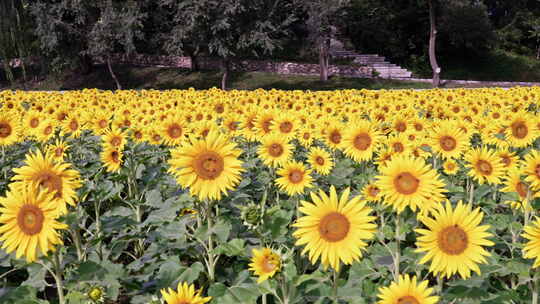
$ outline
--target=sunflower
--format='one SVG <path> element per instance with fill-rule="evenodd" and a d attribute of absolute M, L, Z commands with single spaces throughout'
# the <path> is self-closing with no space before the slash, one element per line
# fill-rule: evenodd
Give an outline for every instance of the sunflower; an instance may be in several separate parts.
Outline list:
<path fill-rule="evenodd" d="M 523 251 L 523 257 L 527 259 L 535 259 L 533 266 L 533 268 L 537 268 L 540 264 L 540 218 L 536 217 L 534 221 L 530 225 L 525 226 L 524 231 L 522 234 L 522 237 L 528 240 L 525 244 Z"/>
<path fill-rule="evenodd" d="M 52 119 L 45 119 L 45 120 L 41 122 L 35 134 L 36 138 L 39 142 L 46 142 L 54 136 L 56 127 Z"/>
<path fill-rule="evenodd" d="M 161 293 L 164 299 L 167 304 L 203 304 L 209 302 L 213 297 L 202 297 L 202 293 L 200 289 L 196 291 L 194 285 L 189 285 L 186 283 L 179 282 L 177 287 L 177 291 L 175 291 L 170 288 L 161 290 Z"/>
<path fill-rule="evenodd" d="M 340 123 L 333 121 L 331 121 L 328 126 L 329 127 L 324 127 L 320 132 L 325 143 L 332 149 L 336 149 L 340 148 L 342 143 L 343 137 L 343 125 Z"/>
<path fill-rule="evenodd" d="M 165 144 L 171 146 L 176 146 L 180 144 L 185 138 L 186 130 L 186 126 L 183 122 L 182 118 L 178 115 L 174 115 L 169 117 L 162 122 L 158 123 L 160 124 L 159 128 L 159 132 Z"/>
<path fill-rule="evenodd" d="M 439 300 L 439 296 L 432 296 L 433 288 L 428 288 L 428 281 L 423 281 L 418 284 L 416 276 L 410 277 L 407 275 L 400 275 L 398 281 L 399 282 L 394 282 L 388 287 L 380 287 L 378 297 L 380 299 L 377 304 L 436 304 Z"/>
<path fill-rule="evenodd" d="M 391 136 L 386 139 L 386 144 L 388 148 L 389 148 L 396 154 L 408 153 L 410 149 L 410 144 L 407 139 L 406 134 L 402 133 L 398 133 Z"/>
<path fill-rule="evenodd" d="M 309 152 L 307 156 L 307 160 L 311 167 L 318 173 L 322 175 L 328 175 L 332 169 L 334 165 L 334 163 L 330 153 L 323 149 L 318 147 L 314 147 L 309 150 Z"/>
<path fill-rule="evenodd" d="M 311 174 L 311 170 L 305 168 L 304 164 L 294 161 L 290 161 L 277 171 L 278 177 L 275 181 L 277 185 L 281 190 L 286 192 L 290 196 L 303 193 L 305 189 L 311 187 L 313 179 L 310 174 Z"/>
<path fill-rule="evenodd" d="M 466 167 L 469 169 L 468 174 L 480 184 L 488 183 L 489 184 L 499 184 L 504 173 L 504 167 L 497 157 L 494 151 L 484 147 L 474 149 L 468 152 L 465 157 L 466 163 Z"/>
<path fill-rule="evenodd" d="M 92 113 L 88 112 L 89 117 L 87 121 L 89 122 L 94 133 L 99 134 L 104 134 L 109 128 L 110 121 L 111 117 L 111 114 L 107 112 L 103 111 L 97 111 L 96 113 Z"/>
<path fill-rule="evenodd" d="M 366 201 L 371 202 L 377 202 L 381 200 L 382 199 L 382 195 L 380 193 L 380 189 L 374 184 L 376 183 L 370 183 L 365 185 L 362 191 L 363 196 Z"/>
<path fill-rule="evenodd" d="M 39 112 L 35 110 L 29 110 L 24 116 L 23 127 L 27 135 L 34 135 L 37 131 L 40 125 L 40 124 L 44 119 L 43 115 Z"/>
<path fill-rule="evenodd" d="M 242 162 L 238 158 L 241 153 L 232 142 L 228 141 L 224 135 L 217 132 L 211 132 L 206 138 L 202 139 L 191 138 L 189 143 L 185 143 L 181 146 L 171 151 L 171 159 L 168 161 L 171 167 L 169 170 L 176 178 L 178 183 L 185 188 L 189 188 L 190 193 L 202 200 L 208 199 L 219 200 L 222 194 L 226 194 L 228 190 L 232 190 L 239 182 L 243 171 Z"/>
<path fill-rule="evenodd" d="M 450 159 L 447 160 L 443 162 L 443 171 L 448 175 L 455 175 L 459 170 L 459 165 L 454 160 Z"/>
<path fill-rule="evenodd" d="M 76 190 L 82 185 L 80 178 L 79 172 L 70 168 L 70 164 L 62 162 L 56 162 L 51 154 L 42 155 L 41 150 L 33 153 L 31 152 L 26 155 L 25 166 L 13 169 L 16 174 L 11 180 L 16 181 L 10 185 L 15 191 L 23 189 L 30 185 L 38 185 L 46 188 L 49 192 L 53 194 L 54 201 L 56 202 L 60 215 L 67 214 L 67 204 L 75 206 L 77 198 Z"/>
<path fill-rule="evenodd" d="M 480 225 L 484 214 L 477 208 L 473 210 L 470 204 L 465 205 L 460 201 L 454 209 L 448 201 L 445 205 L 440 204 L 432 211 L 431 216 L 425 216 L 418 218 L 428 229 L 415 229 L 415 231 L 422 236 L 417 237 L 417 252 L 427 252 L 420 261 L 421 265 L 431 261 L 430 272 L 436 274 L 440 273 L 448 278 L 457 273 L 464 279 L 470 278 L 471 271 L 481 274 L 477 263 L 486 263 L 485 257 L 490 255 L 482 246 L 492 246 L 495 244 L 486 238 L 493 236 L 488 231 L 489 225 Z"/>
<path fill-rule="evenodd" d="M 312 145 L 314 138 L 313 130 L 307 127 L 301 127 L 298 132 L 297 139 L 302 146 L 306 148 L 308 148 Z"/>
<path fill-rule="evenodd" d="M 428 210 L 436 203 L 442 201 L 444 197 L 443 192 L 445 192 L 444 184 L 440 179 L 436 171 L 424 162 L 424 160 L 404 155 L 394 155 L 387 165 L 379 168 L 380 173 L 375 184 L 381 191 L 382 196 L 384 196 L 383 204 L 390 205 L 400 214 L 408 205 L 415 212 L 418 206 L 422 210 Z"/>
<path fill-rule="evenodd" d="M 281 266 L 281 261 L 280 256 L 269 248 L 257 249 L 253 248 L 252 251 L 253 256 L 249 265 L 249 270 L 253 271 L 255 275 L 259 276 L 257 283 L 261 283 L 265 281 L 273 276 L 280 270 Z"/>
<path fill-rule="evenodd" d="M 48 145 L 46 149 L 48 154 L 51 154 L 54 160 L 59 161 L 63 161 L 67 150 L 69 147 L 67 143 L 65 141 L 57 139 L 54 144 L 52 144 Z"/>
<path fill-rule="evenodd" d="M 512 168 L 514 169 L 509 170 L 507 174 L 506 179 L 504 186 L 501 190 L 502 192 L 513 193 L 517 193 L 520 201 L 526 201 L 529 199 L 533 199 L 538 196 L 535 193 L 521 178 L 523 174 L 523 170 L 516 168 Z"/>
<path fill-rule="evenodd" d="M 522 148 L 530 145 L 538 136 L 538 130 L 534 122 L 534 118 L 529 113 L 522 111 L 514 114 L 512 118 L 509 122 L 505 134 L 509 144 L 514 147 Z"/>
<path fill-rule="evenodd" d="M 524 168 L 524 172 L 526 176 L 525 180 L 530 184 L 532 188 L 536 190 L 540 190 L 540 153 L 536 150 L 531 150 L 525 157 L 523 161 Z"/>
<path fill-rule="evenodd" d="M 81 122 L 76 114 L 72 115 L 70 114 L 62 123 L 62 129 L 63 133 L 70 134 L 70 136 L 74 138 L 78 138 L 81 135 L 82 131 L 82 127 Z"/>
<path fill-rule="evenodd" d="M 240 125 L 238 117 L 236 114 L 228 114 L 223 117 L 222 125 L 227 133 L 232 137 L 236 136 L 240 134 L 241 134 Z"/>
<path fill-rule="evenodd" d="M 259 137 L 264 136 L 270 133 L 273 120 L 276 118 L 277 114 L 272 110 L 267 110 L 262 113 L 258 115 L 256 120 L 255 121 L 255 127 L 256 132 Z"/>
<path fill-rule="evenodd" d="M 374 163 L 380 168 L 381 167 L 386 166 L 386 165 L 392 158 L 394 154 L 395 154 L 391 148 L 383 148 L 378 154 Z"/>
<path fill-rule="evenodd" d="M 19 115 L 12 113 L 0 113 L 0 146 L 8 146 L 18 142 L 20 138 L 19 137 L 21 131 L 19 121 Z"/>
<path fill-rule="evenodd" d="M 8 254 L 16 250 L 16 259 L 25 256 L 28 262 L 36 261 L 39 253 L 46 256 L 49 251 L 55 251 L 54 245 L 63 243 L 56 229 L 67 229 L 66 225 L 60 223 L 56 220 L 58 215 L 57 205 L 51 193 L 45 191 L 41 191 L 36 187 L 24 187 L 20 189 L 7 192 L 6 197 L 0 197 L 0 241 L 3 241 L 2 247 Z"/>
<path fill-rule="evenodd" d="M 294 148 L 292 144 L 288 143 L 287 139 L 279 134 L 275 133 L 271 133 L 262 139 L 261 147 L 260 145 L 257 152 L 265 165 L 276 168 L 283 165 L 291 158 L 292 154 Z"/>
<path fill-rule="evenodd" d="M 351 123 L 349 128 L 345 132 L 341 146 L 345 154 L 357 162 L 366 161 L 370 160 L 373 156 L 374 152 L 381 140 L 381 134 L 372 123 L 366 120 L 358 120 Z"/>
<path fill-rule="evenodd" d="M 104 131 L 103 140 L 104 144 L 109 145 L 118 149 L 122 150 L 127 142 L 127 133 L 113 126 L 112 129 L 107 129 L 109 130 Z"/>
<path fill-rule="evenodd" d="M 290 140 L 290 139 L 294 138 L 296 132 L 298 128 L 298 123 L 295 116 L 290 113 L 286 112 L 276 116 L 271 125 L 271 130 L 277 133 L 281 136 L 286 138 Z"/>
<path fill-rule="evenodd" d="M 251 108 L 249 109 L 248 109 L 244 115 L 240 120 L 241 134 L 249 141 L 257 141 L 258 139 L 257 130 L 256 132 L 255 124 L 257 117 L 257 110 Z"/>
<path fill-rule="evenodd" d="M 373 238 L 377 227 L 373 222 L 376 217 L 368 215 L 373 211 L 358 196 L 349 200 L 350 188 L 345 189 L 339 199 L 335 188 L 331 186 L 329 195 L 319 189 L 319 195 L 310 192 L 312 202 L 302 201 L 299 211 L 306 215 L 299 218 L 292 226 L 298 229 L 292 233 L 297 240 L 295 244 L 299 246 L 306 245 L 301 254 L 307 253 L 312 264 L 320 258 L 325 268 L 329 266 L 339 272 L 341 262 L 348 265 L 362 257 L 362 251 L 368 245 L 365 241 Z"/>
<path fill-rule="evenodd" d="M 107 172 L 116 172 L 120 170 L 122 164 L 123 152 L 123 151 L 116 147 L 108 145 L 104 145 L 100 156 L 103 163 L 105 167 Z"/>
<path fill-rule="evenodd" d="M 518 161 L 518 159 L 517 155 L 513 152 L 512 152 L 507 149 L 503 149 L 496 152 L 497 156 L 502 164 L 505 170 L 509 170 L 513 168 L 517 165 Z"/>
<path fill-rule="evenodd" d="M 455 124 L 449 121 L 444 121 L 446 122 L 441 122 L 430 132 L 431 136 L 431 141 L 430 145 L 435 152 L 439 153 L 443 159 L 453 158 L 459 158 L 468 146 L 468 138 L 465 133 L 455 126 Z"/>

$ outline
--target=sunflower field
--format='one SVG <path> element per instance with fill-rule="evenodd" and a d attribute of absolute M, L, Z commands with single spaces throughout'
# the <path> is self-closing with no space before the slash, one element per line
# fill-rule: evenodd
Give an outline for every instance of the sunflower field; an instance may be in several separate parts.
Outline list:
<path fill-rule="evenodd" d="M 324 92 L 263 90 L 247 91 L 196 90 L 138 91 L 0 92 L 0 304 L 25 303 L 242 304 L 344 303 L 411 304 L 457 303 L 538 303 L 540 279 L 540 218 L 535 217 L 540 207 L 540 88 L 437 90 L 349 90 Z"/>

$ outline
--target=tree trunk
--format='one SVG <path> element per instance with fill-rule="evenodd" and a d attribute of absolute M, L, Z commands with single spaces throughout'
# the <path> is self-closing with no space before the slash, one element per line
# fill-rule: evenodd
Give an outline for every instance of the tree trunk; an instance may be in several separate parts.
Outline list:
<path fill-rule="evenodd" d="M 430 62 L 433 72 L 433 87 L 440 87 L 440 75 L 441 69 L 437 63 L 436 54 L 436 47 L 435 49 L 437 31 L 436 26 L 435 6 L 433 2 L 438 0 L 428 0 L 429 7 L 430 23 L 430 27 L 429 50 L 429 58 Z"/>
<path fill-rule="evenodd" d="M 319 44 L 319 54 L 320 74 L 320 81 L 324 82 L 328 80 L 328 58 L 327 60 L 328 54 L 326 48 L 326 39 L 321 39 L 320 43 Z"/>
<path fill-rule="evenodd" d="M 110 59 L 111 58 L 107 57 L 107 66 L 110 73 L 116 84 L 117 88 L 117 90 L 121 90 L 122 88 L 112 68 Z"/>
<path fill-rule="evenodd" d="M 194 72 L 199 71 L 200 69 L 199 61 L 198 60 L 198 56 L 194 54 L 195 55 L 190 56 L 191 62 L 191 71 Z"/>
<path fill-rule="evenodd" d="M 222 72 L 223 72 L 221 84 L 221 88 L 222 90 L 226 90 L 227 85 L 226 87 L 229 71 L 230 70 L 229 63 L 229 59 L 227 58 L 223 58 L 222 61 Z"/>
<path fill-rule="evenodd" d="M 81 72 L 83 75 L 87 75 L 91 73 L 93 70 L 93 65 L 92 58 L 88 55 L 83 55 L 81 56 L 80 57 L 80 64 Z"/>

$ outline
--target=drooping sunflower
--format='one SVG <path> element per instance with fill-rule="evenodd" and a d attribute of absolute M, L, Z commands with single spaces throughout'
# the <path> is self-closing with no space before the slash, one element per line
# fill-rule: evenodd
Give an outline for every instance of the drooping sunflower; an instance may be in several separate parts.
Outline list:
<path fill-rule="evenodd" d="M 431 135 L 431 143 L 430 145 L 435 152 L 439 153 L 440 156 L 446 159 L 451 158 L 459 158 L 468 146 L 469 145 L 468 138 L 463 131 L 462 131 L 453 123 L 449 121 L 441 122 L 436 126 L 435 126 L 430 133 Z"/>
<path fill-rule="evenodd" d="M 439 300 L 439 296 L 433 296 L 433 288 L 428 288 L 428 281 L 417 282 L 416 276 L 411 277 L 408 275 L 400 275 L 398 281 L 399 282 L 392 282 L 390 286 L 386 287 L 380 287 L 378 297 L 380 299 L 377 304 L 436 304 Z"/>
<path fill-rule="evenodd" d="M 21 129 L 20 128 L 19 115 L 13 113 L 7 114 L 9 113 L 0 113 L 0 146 L 8 146 L 13 144 L 19 141 L 21 137 L 19 137 Z"/>
<path fill-rule="evenodd" d="M 71 168 L 70 163 L 55 161 L 51 154 L 44 154 L 39 150 L 33 153 L 31 152 L 26 155 L 25 164 L 23 167 L 12 169 L 17 174 L 11 179 L 15 182 L 10 185 L 14 191 L 21 191 L 31 185 L 38 185 L 44 187 L 52 194 L 60 215 L 67 214 L 67 204 L 74 206 L 76 205 L 77 195 L 76 191 L 82 184 L 80 178 L 79 172 Z"/>
<path fill-rule="evenodd" d="M 291 157 L 293 149 L 293 145 L 289 143 L 286 138 L 276 133 L 272 132 L 261 140 L 261 144 L 258 149 L 258 154 L 261 159 L 265 165 L 276 168 L 286 163 Z"/>
<path fill-rule="evenodd" d="M 414 230 L 422 236 L 417 237 L 417 252 L 427 252 L 420 261 L 421 265 L 431 261 L 430 267 L 429 271 L 435 274 L 440 274 L 448 278 L 457 273 L 464 279 L 470 278 L 472 271 L 480 275 L 479 263 L 486 263 L 485 257 L 491 255 L 482 246 L 492 246 L 495 244 L 486 238 L 493 236 L 487 231 L 490 225 L 480 225 L 484 214 L 477 208 L 473 210 L 470 204 L 465 205 L 460 201 L 454 209 L 448 201 L 445 205 L 441 204 L 436 206 L 432 211 L 431 216 L 423 216 L 418 219 L 428 228 Z"/>
<path fill-rule="evenodd" d="M 436 171 L 426 164 L 424 160 L 405 155 L 394 155 L 390 161 L 384 166 L 379 168 L 380 173 L 375 184 L 381 191 L 381 195 L 384 197 L 383 202 L 386 205 L 390 205 L 400 214 L 408 205 L 414 212 L 418 207 L 422 210 L 428 210 L 435 204 L 443 200 L 445 190 L 444 185 Z"/>
<path fill-rule="evenodd" d="M 345 154 L 357 162 L 366 161 L 371 159 L 375 150 L 378 146 L 381 140 L 382 135 L 380 133 L 376 128 L 374 124 L 366 120 L 358 120 L 351 123 L 349 128 L 344 133 L 341 146 Z"/>
<path fill-rule="evenodd" d="M 277 171 L 278 177 L 275 182 L 280 189 L 285 192 L 290 196 L 303 193 L 306 189 L 312 186 L 313 179 L 311 175 L 311 170 L 305 168 L 304 164 L 299 162 L 294 161 L 290 161 Z"/>
<path fill-rule="evenodd" d="M 309 152 L 307 156 L 307 160 L 311 167 L 318 173 L 322 175 L 328 175 L 332 169 L 334 165 L 334 163 L 330 153 L 323 149 L 318 147 L 314 147 L 309 150 Z"/>
<path fill-rule="evenodd" d="M 105 167 L 107 172 L 116 172 L 120 170 L 122 163 L 123 151 L 116 147 L 109 145 L 104 145 L 102 151 L 100 155 L 101 160 Z"/>
<path fill-rule="evenodd" d="M 267 248 L 258 249 L 254 248 L 252 251 L 252 257 L 251 262 L 249 265 L 249 270 L 253 271 L 255 275 L 259 277 L 257 281 L 259 284 L 274 276 L 281 268 L 281 260 L 280 256 L 271 249 Z"/>
<path fill-rule="evenodd" d="M 202 297 L 202 290 L 195 290 L 195 285 L 189 285 L 185 282 L 179 282 L 177 287 L 177 291 L 172 290 L 174 289 L 168 288 L 167 290 L 163 289 L 161 291 L 163 298 L 167 304 L 203 304 L 209 302 L 213 297 Z"/>
<path fill-rule="evenodd" d="M 524 157 L 523 164 L 524 168 L 524 172 L 526 176 L 525 180 L 530 183 L 530 186 L 535 190 L 540 190 L 540 153 L 536 150 L 532 150 Z"/>
<path fill-rule="evenodd" d="M 350 188 L 345 189 L 339 199 L 335 188 L 331 186 L 329 195 L 320 189 L 319 194 L 310 193 L 312 202 L 302 201 L 299 211 L 305 214 L 292 225 L 298 229 L 292 233 L 297 240 L 295 244 L 299 246 L 306 245 L 302 251 L 302 254 L 308 253 L 310 263 L 315 263 L 319 258 L 326 269 L 329 265 L 338 272 L 341 263 L 349 265 L 358 260 L 362 257 L 362 251 L 367 245 L 366 241 L 373 238 L 377 227 L 373 222 L 376 217 L 368 215 L 373 211 L 358 196 L 349 200 Z"/>
<path fill-rule="evenodd" d="M 514 114 L 512 118 L 508 123 L 505 134 L 509 144 L 514 147 L 526 147 L 530 145 L 538 136 L 538 131 L 537 127 L 534 122 L 534 118 L 528 112 L 520 111 Z"/>
<path fill-rule="evenodd" d="M 233 142 L 228 141 L 224 135 L 217 132 L 210 132 L 206 138 L 202 139 L 191 138 L 189 143 L 185 143 L 181 146 L 171 151 L 171 159 L 168 161 L 171 167 L 169 170 L 176 178 L 177 182 L 184 188 L 189 188 L 190 194 L 196 196 L 201 200 L 209 199 L 214 200 L 219 200 L 224 193 L 226 196 L 227 190 L 232 190 L 239 182 L 241 178 L 241 174 L 244 170 L 242 167 L 242 161 L 238 158 L 241 152 Z"/>
<path fill-rule="evenodd" d="M 466 164 L 466 168 L 469 169 L 468 174 L 480 184 L 488 183 L 489 184 L 499 184 L 504 173 L 504 165 L 499 160 L 494 151 L 484 147 L 470 150 L 465 156 Z"/>
<path fill-rule="evenodd" d="M 8 254 L 16 250 L 16 259 L 25 256 L 28 262 L 33 262 L 37 260 L 39 254 L 46 256 L 49 251 L 55 251 L 54 245 L 63 244 L 57 230 L 67 228 L 67 226 L 57 221 L 58 213 L 57 204 L 50 193 L 46 191 L 42 191 L 37 187 L 29 187 L 31 186 L 7 192 L 6 197 L 0 197 L 0 241 L 3 241 L 2 247 Z"/>
<path fill-rule="evenodd" d="M 533 268 L 537 268 L 540 264 L 540 218 L 536 217 L 535 220 L 524 228 L 524 232 L 522 233 L 522 237 L 528 240 L 525 244 L 523 250 L 523 257 L 527 259 L 535 259 L 533 266 Z"/>

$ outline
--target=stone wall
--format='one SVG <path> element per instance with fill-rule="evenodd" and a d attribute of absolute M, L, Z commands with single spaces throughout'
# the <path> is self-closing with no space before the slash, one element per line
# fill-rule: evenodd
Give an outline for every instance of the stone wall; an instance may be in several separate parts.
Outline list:
<path fill-rule="evenodd" d="M 275 73 L 289 75 L 319 75 L 320 71 L 318 64 L 312 64 L 288 62 L 281 62 L 266 60 L 233 60 L 231 63 L 231 70 L 236 71 L 255 72 L 253 71 Z M 174 56 L 154 56 L 139 54 L 131 55 L 118 55 L 113 57 L 112 61 L 116 63 L 147 66 L 190 68 L 192 63 L 190 57 Z M 372 77 L 372 68 L 363 66 L 335 65 L 330 65 L 329 70 L 329 74 L 347 77 Z M 199 68 L 207 70 L 215 70 L 221 68 L 221 63 L 219 59 L 210 57 L 198 57 Z"/>

